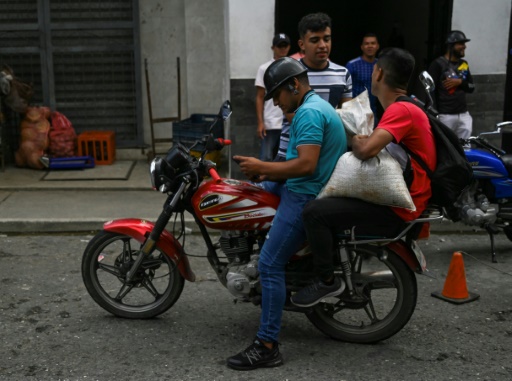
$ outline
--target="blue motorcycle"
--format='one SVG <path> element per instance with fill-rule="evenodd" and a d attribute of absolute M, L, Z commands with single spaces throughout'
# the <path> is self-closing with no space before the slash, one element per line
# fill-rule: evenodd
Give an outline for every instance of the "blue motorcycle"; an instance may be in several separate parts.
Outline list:
<path fill-rule="evenodd" d="M 491 247 L 492 261 L 497 263 L 494 246 L 494 235 L 503 230 L 508 239 L 512 241 L 512 154 L 508 154 L 503 149 L 512 138 L 512 122 L 508 121 L 496 124 L 496 130 L 491 132 L 484 132 L 475 137 L 471 137 L 463 144 L 472 146 L 465 149 L 465 154 L 473 169 L 475 180 L 471 187 L 463 194 L 458 204 L 461 221 L 467 225 L 485 228 L 491 238 Z M 501 138 L 501 148 L 489 142 L 488 137 Z"/>
<path fill-rule="evenodd" d="M 455 205 L 458 211 L 457 218 L 453 218 L 454 221 L 459 221 L 469 226 L 477 226 L 485 229 L 489 233 L 491 244 L 491 261 L 497 263 L 495 251 L 494 235 L 503 231 L 508 239 L 512 241 L 512 153 L 508 155 L 506 151 L 512 152 L 512 121 L 497 123 L 495 131 L 481 133 L 477 136 L 461 141 L 467 158 L 472 167 L 475 180 L 471 186 L 465 190 Z M 434 83 L 428 72 L 422 72 L 419 78 L 427 94 L 427 103 L 424 108 L 433 115 L 437 117 L 437 113 L 433 106 L 431 93 L 434 89 Z M 494 142 L 496 138 L 501 138 L 501 148 L 496 146 Z M 487 140 L 493 138 L 493 143 Z"/>

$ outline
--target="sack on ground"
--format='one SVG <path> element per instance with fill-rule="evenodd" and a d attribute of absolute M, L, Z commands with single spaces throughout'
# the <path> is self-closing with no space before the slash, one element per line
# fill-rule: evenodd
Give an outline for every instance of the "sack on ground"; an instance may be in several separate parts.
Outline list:
<path fill-rule="evenodd" d="M 356 97 L 349 101 L 343 103 L 342 108 L 336 110 L 342 121 L 347 135 L 347 141 L 350 143 L 353 136 L 357 134 L 364 135 L 370 135 L 373 130 L 374 122 L 374 115 L 371 109 L 367 89 Z"/>
<path fill-rule="evenodd" d="M 51 126 L 49 134 L 49 152 L 52 157 L 71 157 L 75 156 L 76 144 L 77 136 L 71 123 L 67 117 L 60 112 L 54 111 L 51 115 Z"/>
<path fill-rule="evenodd" d="M 328 182 L 317 197 L 319 198 L 330 197 L 351 197 L 377 204 L 404 208 L 413 211 L 417 210 L 416 209 L 405 182 L 400 164 L 384 149 L 376 157 L 363 161 L 356 158 L 352 152 L 348 152 L 340 157 L 334 170 Z"/>
<path fill-rule="evenodd" d="M 25 116 L 20 124 L 20 145 L 18 149 L 15 153 L 15 161 L 17 166 L 22 167 L 28 167 L 36 169 L 43 169 L 44 167 L 40 160 L 48 146 L 48 134 L 50 127 L 50 123 L 48 117 L 50 113 L 50 109 L 46 107 L 28 107 Z"/>

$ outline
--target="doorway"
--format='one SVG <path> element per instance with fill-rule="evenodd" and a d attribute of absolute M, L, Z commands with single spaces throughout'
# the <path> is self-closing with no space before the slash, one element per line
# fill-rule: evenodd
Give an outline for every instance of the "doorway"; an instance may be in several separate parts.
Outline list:
<path fill-rule="evenodd" d="M 332 47 L 330 58 L 333 62 L 344 65 L 350 60 L 361 54 L 360 47 L 363 35 L 369 32 L 373 32 L 378 36 L 381 48 L 394 46 L 404 48 L 411 52 L 416 60 L 415 79 L 421 70 L 426 70 L 429 64 L 434 58 L 442 53 L 445 36 L 450 29 L 453 5 L 453 0 L 433 0 L 417 2 L 412 2 L 408 0 L 361 0 L 357 2 L 351 1 L 328 0 L 314 3 L 306 0 L 276 0 L 275 33 L 283 32 L 289 35 L 292 42 L 291 55 L 298 50 L 297 42 L 299 38 L 297 27 L 298 23 L 303 16 L 310 13 L 321 12 L 327 13 L 332 19 Z M 421 97 L 421 89 L 416 81 L 412 81 L 409 91 Z"/>

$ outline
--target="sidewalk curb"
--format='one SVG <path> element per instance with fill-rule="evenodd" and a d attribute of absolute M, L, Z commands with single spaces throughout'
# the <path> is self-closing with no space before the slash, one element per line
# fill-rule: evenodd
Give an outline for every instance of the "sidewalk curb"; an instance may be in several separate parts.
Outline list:
<path fill-rule="evenodd" d="M 67 233 L 96 232 L 102 229 L 104 223 L 110 220 L 100 217 L 91 217 L 78 220 L 73 218 L 56 218 L 38 219 L 6 218 L 0 219 L 0 233 L 21 234 L 56 233 Z M 429 230 L 433 233 L 460 234 L 461 233 L 487 234 L 486 230 L 473 226 L 467 226 L 460 223 L 454 223 L 444 219 L 441 223 L 432 223 Z M 199 229 L 194 219 L 190 214 L 185 213 L 185 227 L 191 230 L 191 234 L 200 234 Z M 139 215 L 132 217 L 143 219 L 154 222 L 159 215 L 147 216 L 144 217 Z M 168 230 L 172 231 L 174 222 L 172 218 L 168 225 Z M 207 229 L 214 232 L 217 230 Z"/>
<path fill-rule="evenodd" d="M 102 218 L 89 218 L 78 221 L 75 219 L 64 219 L 60 218 L 46 219 L 22 219 L 5 218 L 0 220 L 0 234 L 12 234 L 21 235 L 25 234 L 64 233 L 74 233 L 97 232 L 102 230 L 104 224 L 109 221 Z M 199 229 L 192 217 L 185 219 L 185 228 L 188 229 L 187 234 L 199 234 Z M 137 216 L 133 218 L 139 218 L 145 220 L 155 222 L 156 216 L 148 218 Z M 172 232 L 174 222 L 170 221 L 166 229 Z"/>

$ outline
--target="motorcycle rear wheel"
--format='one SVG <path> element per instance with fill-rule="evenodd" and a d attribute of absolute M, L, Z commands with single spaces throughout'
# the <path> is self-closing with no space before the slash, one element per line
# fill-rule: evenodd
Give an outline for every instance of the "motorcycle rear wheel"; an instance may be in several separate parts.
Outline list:
<path fill-rule="evenodd" d="M 131 237 L 122 234 L 100 231 L 89 243 L 84 252 L 82 260 L 82 277 L 87 290 L 95 302 L 107 311 L 119 317 L 134 319 L 143 319 L 155 317 L 171 308 L 180 296 L 184 286 L 184 279 L 181 275 L 174 260 L 157 249 L 141 263 L 140 269 L 135 275 L 131 283 L 127 283 L 125 277 L 138 255 L 141 244 Z"/>
<path fill-rule="evenodd" d="M 366 246 L 356 248 L 351 259 L 352 265 L 352 279 L 355 290 L 360 299 L 354 300 L 349 298 L 347 289 L 338 297 L 324 299 L 321 303 L 314 306 L 312 312 L 307 315 L 308 319 L 322 332 L 331 338 L 347 342 L 367 344 L 382 341 L 396 334 L 407 324 L 415 309 L 417 298 L 417 285 L 414 273 L 397 254 L 388 249 Z"/>

